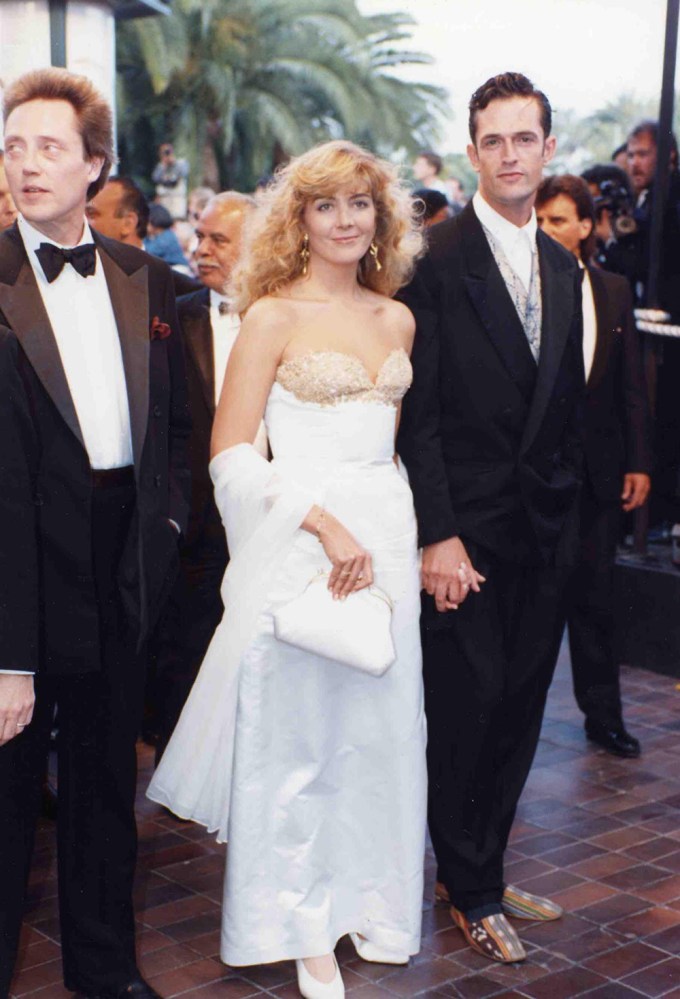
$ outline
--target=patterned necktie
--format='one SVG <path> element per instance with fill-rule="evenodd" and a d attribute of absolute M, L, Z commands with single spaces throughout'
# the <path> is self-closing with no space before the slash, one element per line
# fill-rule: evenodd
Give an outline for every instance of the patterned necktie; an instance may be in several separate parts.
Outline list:
<path fill-rule="evenodd" d="M 70 263 L 82 277 L 95 275 L 96 261 L 95 243 L 84 244 L 71 248 L 61 248 L 51 243 L 42 243 L 35 252 L 47 280 L 50 284 L 57 278 L 62 271 L 66 263 Z"/>
<path fill-rule="evenodd" d="M 541 281 L 537 249 L 533 249 L 531 255 L 531 275 L 528 291 L 510 264 L 500 244 L 486 227 L 483 228 L 493 254 L 523 327 L 534 359 L 538 362 L 540 354 L 542 315 Z"/>

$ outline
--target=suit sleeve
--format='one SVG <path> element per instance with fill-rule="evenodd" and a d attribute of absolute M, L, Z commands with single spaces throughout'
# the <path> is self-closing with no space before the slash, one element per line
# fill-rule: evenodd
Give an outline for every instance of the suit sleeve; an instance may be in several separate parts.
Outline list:
<path fill-rule="evenodd" d="M 178 525 L 182 533 L 186 533 L 191 495 L 191 480 L 188 459 L 188 445 L 191 432 L 191 423 L 183 339 L 170 272 L 166 276 L 164 311 L 166 320 L 173 333 L 167 340 L 171 388 L 169 418 L 169 504 L 168 517 Z"/>
<path fill-rule="evenodd" d="M 622 316 L 621 320 L 623 339 L 623 397 L 625 413 L 625 427 L 626 449 L 625 471 L 650 474 L 652 467 L 651 438 L 651 425 L 647 393 L 642 360 L 641 340 L 635 325 L 632 297 L 628 285 L 621 281 L 620 286 Z"/>
<path fill-rule="evenodd" d="M 20 347 L 13 333 L 0 325 L 0 482 L 0 655 L 0 670 L 34 673 L 38 668 L 39 602 L 39 570 L 36 510 L 33 485 L 38 456 L 37 443 L 26 386 L 20 372 Z"/>
<path fill-rule="evenodd" d="M 442 446 L 440 427 L 440 338 L 439 305 L 434 288 L 428 286 L 427 272 L 430 266 L 426 257 L 420 264 L 412 281 L 400 294 L 400 298 L 413 312 L 416 322 L 416 332 L 412 355 L 413 383 L 403 402 L 397 445 L 397 450 L 407 469 L 412 490 L 419 529 L 419 543 L 424 546 L 456 536 L 458 532 L 457 520 L 451 499 Z"/>

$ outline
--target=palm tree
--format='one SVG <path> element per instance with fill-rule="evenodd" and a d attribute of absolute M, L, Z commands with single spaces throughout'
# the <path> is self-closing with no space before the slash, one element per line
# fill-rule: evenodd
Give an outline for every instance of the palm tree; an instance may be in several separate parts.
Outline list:
<path fill-rule="evenodd" d="M 329 137 L 347 136 L 387 154 L 432 145 L 447 110 L 444 91 L 424 84 L 406 84 L 390 71 L 403 64 L 426 63 L 429 57 L 404 49 L 412 20 L 403 14 L 363 16 L 351 0 L 176 0 L 171 17 L 121 23 L 118 51 L 121 159 L 127 172 L 150 175 L 157 143 L 171 138 L 191 163 L 193 181 L 251 190 L 258 176 L 269 171 L 282 159 Z"/>

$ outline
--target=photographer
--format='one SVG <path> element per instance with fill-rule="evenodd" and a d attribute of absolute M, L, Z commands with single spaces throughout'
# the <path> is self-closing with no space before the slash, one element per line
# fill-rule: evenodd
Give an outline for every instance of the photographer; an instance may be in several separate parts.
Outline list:
<path fill-rule="evenodd" d="M 661 266 L 659 278 L 659 303 L 647 302 L 646 287 L 650 252 L 649 237 L 655 177 L 657 165 L 658 125 L 655 121 L 643 121 L 632 130 L 627 141 L 628 174 L 631 180 L 635 202 L 634 218 L 638 228 L 639 236 L 638 240 L 637 277 L 640 286 L 637 290 L 636 303 L 642 306 L 657 305 L 671 313 L 671 322 L 680 322 L 680 175 L 678 171 L 678 148 L 675 136 L 671 136 L 671 151 L 669 165 L 669 184 L 664 216 L 662 235 Z"/>
<path fill-rule="evenodd" d="M 164 207 L 174 219 L 185 219 L 187 214 L 187 179 L 189 172 L 189 167 L 186 161 L 175 157 L 174 149 L 171 143 L 163 143 L 159 148 L 159 161 L 152 174 L 152 179 L 156 186 L 156 202 Z"/>
<path fill-rule="evenodd" d="M 583 172 L 582 177 L 588 185 L 595 206 L 596 222 L 594 231 L 596 246 L 593 259 L 603 269 L 626 277 L 634 295 L 638 272 L 638 251 L 637 224 L 634 218 L 634 203 L 631 185 L 626 171 L 612 163 L 593 166 Z"/>

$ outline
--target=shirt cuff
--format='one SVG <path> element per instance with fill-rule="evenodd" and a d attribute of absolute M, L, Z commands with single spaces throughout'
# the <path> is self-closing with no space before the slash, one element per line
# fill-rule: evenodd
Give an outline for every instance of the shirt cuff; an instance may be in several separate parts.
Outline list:
<path fill-rule="evenodd" d="M 0 669 L 0 675 L 24 675 L 31 676 L 35 675 L 35 671 L 25 671 L 5 669 Z"/>

